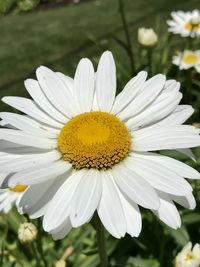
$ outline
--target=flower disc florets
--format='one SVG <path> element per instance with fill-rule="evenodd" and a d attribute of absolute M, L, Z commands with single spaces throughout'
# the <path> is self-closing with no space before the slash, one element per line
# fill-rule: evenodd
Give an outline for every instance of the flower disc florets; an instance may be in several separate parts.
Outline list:
<path fill-rule="evenodd" d="M 72 164 L 75 169 L 90 168 L 103 169 L 107 169 L 118 163 L 122 160 L 128 155 L 130 146 L 131 140 L 128 130 L 124 123 L 122 122 L 115 116 L 105 112 L 89 112 L 78 115 L 70 120 L 62 129 L 58 138 L 58 147 L 62 155 L 64 160 L 68 161 Z"/>

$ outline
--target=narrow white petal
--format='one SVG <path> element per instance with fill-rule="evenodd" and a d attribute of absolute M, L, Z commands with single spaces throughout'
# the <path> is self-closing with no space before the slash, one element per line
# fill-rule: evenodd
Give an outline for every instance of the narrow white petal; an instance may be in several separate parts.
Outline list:
<path fill-rule="evenodd" d="M 57 138 L 60 132 L 58 129 L 48 127 L 42 124 L 41 124 L 35 120 L 30 118 L 27 116 L 14 113 L 5 112 L 1 112 L 0 115 L 1 118 L 9 124 L 16 128 L 32 135 L 35 135 L 43 137 L 53 138 Z"/>
<path fill-rule="evenodd" d="M 115 185 L 111 175 L 110 175 L 107 170 L 106 172 L 102 172 L 102 194 L 98 209 L 98 214 L 104 226 L 111 235 L 117 238 L 120 238 L 124 236 L 126 232 L 126 219 L 125 217 L 123 208 Z"/>
<path fill-rule="evenodd" d="M 173 172 L 177 173 L 178 175 L 182 177 L 196 179 L 200 179 L 200 173 L 193 168 L 175 159 L 165 156 L 154 153 L 134 153 L 134 156 L 146 160 L 150 160 L 154 162 L 162 167 L 166 168 Z"/>
<path fill-rule="evenodd" d="M 67 76 L 62 73 L 58 72 L 55 73 L 61 78 L 66 87 L 67 88 L 69 89 L 72 95 L 73 95 L 74 87 L 74 81 L 71 77 Z"/>
<path fill-rule="evenodd" d="M 47 211 L 49 204 L 56 193 L 58 189 L 59 189 L 69 176 L 71 172 L 69 172 L 61 175 L 56 178 L 58 179 L 47 181 L 43 184 L 39 184 L 33 185 L 28 188 L 29 191 L 32 191 L 28 194 L 26 194 L 26 199 L 24 199 L 25 206 L 21 206 L 23 207 L 23 211 L 27 213 L 31 219 L 34 219 L 43 216 Z M 33 190 L 37 196 L 36 201 L 32 201 L 29 197 L 31 197 L 32 194 L 33 196 Z M 38 186 L 45 188 L 45 192 L 43 189 L 43 194 L 41 189 L 38 189 Z M 29 206 L 27 206 L 27 203 L 29 203 Z M 22 202 L 21 200 L 20 204 L 20 206 Z M 38 192 L 35 191 L 38 190 Z"/>
<path fill-rule="evenodd" d="M 185 155 L 191 159 L 196 162 L 196 160 L 195 156 L 192 151 L 191 149 L 187 148 L 183 149 L 176 149 L 177 151 Z"/>
<path fill-rule="evenodd" d="M 84 170 L 80 170 L 73 173 L 63 184 L 56 193 L 49 205 L 47 210 L 44 216 L 43 224 L 44 230 L 48 232 L 53 230 L 63 224 L 64 221 L 69 217 L 71 209 L 71 200 L 75 191 L 76 188 L 84 174 Z"/>
<path fill-rule="evenodd" d="M 142 220 L 140 211 L 138 205 L 136 204 L 132 201 L 126 199 L 122 193 L 118 190 L 118 194 L 119 194 L 122 205 L 124 212 L 126 220 L 126 224 L 127 226 L 126 232 L 132 236 L 133 237 L 138 237 L 141 231 L 142 227 Z"/>
<path fill-rule="evenodd" d="M 162 221 L 166 224 L 174 229 L 176 229 L 180 227 L 181 225 L 181 219 L 178 211 L 176 207 L 173 202 L 167 197 L 168 196 L 163 194 L 161 198 L 160 196 L 160 207 L 157 211 L 153 211 L 156 216 Z"/>
<path fill-rule="evenodd" d="M 161 191 L 176 195 L 185 195 L 191 193 L 192 189 L 192 188 L 188 182 L 180 176 L 176 174 L 177 173 L 173 171 L 168 169 L 167 166 L 161 164 L 158 158 L 157 162 L 151 161 L 151 158 L 143 157 L 140 154 L 138 157 L 136 153 L 130 157 L 126 159 L 125 164 L 131 169 L 135 171 L 135 172 L 149 183 L 151 184 L 151 186 Z"/>
<path fill-rule="evenodd" d="M 164 100 L 154 104 L 154 103 L 148 107 L 142 112 L 134 117 L 127 121 L 126 126 L 127 124 L 128 128 L 133 130 L 136 129 L 151 125 L 161 120 L 170 114 L 176 108 L 182 97 L 182 93 L 176 93 L 175 91 L 175 94 L 171 94 L 167 96 Z"/>
<path fill-rule="evenodd" d="M 165 77 L 164 75 L 158 74 L 145 82 L 142 90 L 140 90 L 140 94 L 137 95 L 123 111 L 118 114 L 118 116 L 121 120 L 125 120 L 129 118 L 134 116 L 139 113 L 155 99 L 159 94 L 163 88 L 165 83 L 166 78 Z"/>
<path fill-rule="evenodd" d="M 124 88 L 120 94 L 118 94 L 115 100 L 113 107 L 111 111 L 112 114 L 116 114 L 118 113 L 126 107 L 134 98 L 143 87 L 145 81 L 147 77 L 147 72 L 143 71 L 142 71 L 138 73 L 138 75 L 131 79 Z"/>
<path fill-rule="evenodd" d="M 0 169 L 3 171 L 12 172 L 16 172 L 20 171 L 24 169 L 31 168 L 36 168 L 39 166 L 44 164 L 53 162 L 61 158 L 61 154 L 56 150 L 55 150 L 48 152 L 44 153 L 28 155 L 21 155 L 20 157 L 18 156 L 17 158 L 9 160 L 5 163 L 0 161 Z"/>
<path fill-rule="evenodd" d="M 112 174 L 119 188 L 123 193 L 125 195 L 133 201 L 142 206 L 148 209 L 158 209 L 159 207 L 159 199 L 155 191 L 149 183 L 147 182 L 140 176 L 132 170 L 121 164 L 121 165 L 118 166 L 112 169 Z"/>
<path fill-rule="evenodd" d="M 27 79 L 24 83 L 27 90 L 30 95 L 33 99 L 38 105 L 38 106 L 52 117 L 62 123 L 66 123 L 68 119 L 53 106 L 46 97 L 42 91 L 39 85 L 38 81 L 31 79 Z"/>
<path fill-rule="evenodd" d="M 74 95 L 76 99 L 80 106 L 82 112 L 87 112 L 91 111 L 92 107 L 93 100 L 94 94 L 94 70 L 93 65 L 89 59 L 85 58 L 80 61 L 77 67 L 74 79 Z"/>
<path fill-rule="evenodd" d="M 170 196 L 172 200 L 176 202 L 182 206 L 189 209 L 194 209 L 196 206 L 196 201 L 193 195 L 194 194 L 189 194 L 185 196 L 176 196 L 172 195 Z"/>
<path fill-rule="evenodd" d="M 49 69 L 43 66 L 38 68 L 36 72 L 37 78 L 42 89 L 45 94 L 49 100 L 60 112 L 64 114 L 68 117 L 71 117 L 73 114 L 73 105 L 75 101 L 70 91 L 63 82 L 58 75 Z"/>
<path fill-rule="evenodd" d="M 55 139 L 41 138 L 43 137 L 34 136 L 23 132 L 19 130 L 7 129 L 0 129 L 0 139 L 10 141 L 8 142 L 13 142 L 22 145 L 29 146 L 46 149 L 53 149 L 57 147 L 57 143 Z"/>
<path fill-rule="evenodd" d="M 49 233 L 53 235 L 52 236 L 55 241 L 58 240 L 62 239 L 69 233 L 72 228 L 72 227 L 69 217 L 60 227 L 55 230 L 54 230 Z"/>
<path fill-rule="evenodd" d="M 104 52 L 100 59 L 97 70 L 96 83 L 96 89 L 97 99 L 98 105 L 101 111 L 110 112 L 114 102 L 116 91 L 116 68 L 114 60 L 111 52 L 107 51 L 108 52 Z"/>
<path fill-rule="evenodd" d="M 56 177 L 66 172 L 71 168 L 71 164 L 65 161 L 59 160 L 60 161 L 48 163 L 37 167 L 37 169 L 33 168 L 26 169 L 14 174 L 11 178 L 10 178 L 8 183 L 10 187 L 12 187 L 18 184 L 31 185 L 47 181 L 50 179 L 56 179 Z"/>
<path fill-rule="evenodd" d="M 63 124 L 60 123 L 55 120 L 42 111 L 32 100 L 21 97 L 3 97 L 2 101 L 11 106 L 28 115 L 33 118 L 46 124 L 60 129 L 61 128 L 63 127 Z"/>
<path fill-rule="evenodd" d="M 102 188 L 101 176 L 98 171 L 92 170 L 92 169 L 85 173 L 85 174 L 82 178 L 76 189 L 73 197 L 71 202 L 72 208 L 71 214 L 70 216 L 71 222 L 73 227 L 77 227 L 80 226 L 88 221 L 92 216 L 94 212 L 97 208 L 101 196 Z"/>
<path fill-rule="evenodd" d="M 170 126 L 182 124 L 193 114 L 194 110 L 191 106 L 187 105 L 179 105 L 170 115 L 165 118 L 154 125 L 154 127 L 161 126 Z"/>
<path fill-rule="evenodd" d="M 190 126 L 182 125 L 180 126 L 175 126 L 173 127 L 169 126 L 150 129 L 148 128 L 143 129 L 133 132 L 133 137 L 134 141 L 133 148 L 136 151 L 152 151 L 166 149 L 176 149 L 183 148 L 196 147 L 200 145 L 200 135 L 199 137 L 198 132 L 194 127 Z"/>

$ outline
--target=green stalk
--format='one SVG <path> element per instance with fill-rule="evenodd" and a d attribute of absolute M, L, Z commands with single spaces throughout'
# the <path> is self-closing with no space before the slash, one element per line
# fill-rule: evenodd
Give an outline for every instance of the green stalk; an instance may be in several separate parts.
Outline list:
<path fill-rule="evenodd" d="M 108 267 L 108 260 L 106 246 L 105 231 L 103 226 L 97 214 L 95 214 L 94 217 L 95 226 L 97 235 L 97 241 L 99 250 L 100 262 L 100 267 Z"/>
<path fill-rule="evenodd" d="M 125 35 L 127 43 L 127 48 L 126 50 L 130 60 L 130 62 L 132 74 L 133 76 L 135 73 L 135 67 L 134 56 L 133 49 L 129 32 L 128 27 L 127 21 L 124 8 L 124 4 L 123 0 L 119 0 L 119 10 L 121 17 L 122 22 Z"/>

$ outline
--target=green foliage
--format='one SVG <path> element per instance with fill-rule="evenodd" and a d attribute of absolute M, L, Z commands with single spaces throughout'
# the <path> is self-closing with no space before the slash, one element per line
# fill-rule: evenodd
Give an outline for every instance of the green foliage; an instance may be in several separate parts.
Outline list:
<path fill-rule="evenodd" d="M 39 4 L 39 0 L 22 0 L 18 3 L 17 7 L 19 10 L 20 11 L 28 11 L 34 8 Z"/>
<path fill-rule="evenodd" d="M 1 13 L 4 14 L 8 13 L 11 9 L 15 7 L 17 3 L 17 0 L 1 0 L 0 3 L 0 15 Z"/>
<path fill-rule="evenodd" d="M 56 3 L 56 0 L 1 0 L 0 3 L 0 14 L 6 14 L 14 10 L 16 11 L 23 12 L 29 11 L 33 9 L 39 5 L 40 4 L 47 3 L 55 1 Z"/>

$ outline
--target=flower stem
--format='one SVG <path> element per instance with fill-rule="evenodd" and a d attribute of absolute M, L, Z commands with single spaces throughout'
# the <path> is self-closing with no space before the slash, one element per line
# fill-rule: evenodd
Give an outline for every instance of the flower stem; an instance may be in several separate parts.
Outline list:
<path fill-rule="evenodd" d="M 128 27 L 127 21 L 124 8 L 124 4 L 123 0 L 119 0 L 119 10 L 121 17 L 124 30 L 126 38 L 127 44 L 127 50 L 126 50 L 128 54 L 130 61 L 131 68 L 132 72 L 132 74 L 135 74 L 135 69 L 134 56 L 131 40 L 129 32 Z"/>
<path fill-rule="evenodd" d="M 149 71 L 149 75 L 152 76 L 152 49 L 150 48 L 147 49 L 148 64 Z"/>
<path fill-rule="evenodd" d="M 97 212 L 94 217 L 95 225 L 97 236 L 97 241 L 99 250 L 100 262 L 100 267 L 108 267 L 108 259 L 107 255 L 106 246 L 105 231 L 103 226 L 101 222 L 99 216 L 98 218 Z"/>

